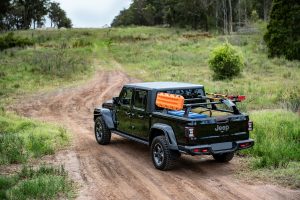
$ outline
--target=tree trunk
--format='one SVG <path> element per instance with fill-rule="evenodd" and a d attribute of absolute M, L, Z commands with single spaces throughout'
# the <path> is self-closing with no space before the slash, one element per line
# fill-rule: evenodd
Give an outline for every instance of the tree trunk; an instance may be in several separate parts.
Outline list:
<path fill-rule="evenodd" d="M 244 22 L 246 26 L 247 24 L 247 20 L 248 22 L 247 17 L 247 2 L 245 0 L 245 8 L 244 6 L 245 14 L 245 22 Z"/>
<path fill-rule="evenodd" d="M 218 12 L 219 8 L 218 4 L 219 6 L 218 2 L 220 1 L 216 0 L 216 3 L 215 12 L 216 10 L 215 15 L 215 27 L 217 31 L 218 29 Z"/>
<path fill-rule="evenodd" d="M 240 4 L 240 0 L 238 0 L 238 26 L 241 27 L 241 11 L 240 8 L 241 10 Z"/>
<path fill-rule="evenodd" d="M 228 31 L 227 26 L 227 13 L 226 4 L 226 0 L 223 0 L 222 2 L 223 16 L 223 30 L 224 34 L 227 34 L 227 29 Z"/>
<path fill-rule="evenodd" d="M 228 0 L 229 10 L 229 28 L 228 26 L 229 30 L 228 31 L 230 35 L 233 31 L 233 27 L 232 22 L 233 24 L 232 20 L 233 22 L 232 17 L 232 7 L 231 0 Z"/>
<path fill-rule="evenodd" d="M 207 33 L 209 31 L 208 22 L 208 15 L 206 11 L 205 16 L 205 27 Z"/>

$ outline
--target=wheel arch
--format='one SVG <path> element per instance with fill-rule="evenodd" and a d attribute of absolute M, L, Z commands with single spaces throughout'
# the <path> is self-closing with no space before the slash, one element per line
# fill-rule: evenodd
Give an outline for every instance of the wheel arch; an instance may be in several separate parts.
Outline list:
<path fill-rule="evenodd" d="M 109 129 L 115 129 L 115 123 L 114 125 L 113 115 L 112 111 L 106 108 L 96 108 L 94 111 L 94 120 L 95 122 L 96 118 L 101 116 L 103 119 L 106 125 Z"/>
<path fill-rule="evenodd" d="M 163 135 L 166 137 L 168 144 L 169 148 L 173 150 L 178 150 L 177 141 L 173 130 L 171 126 L 165 124 L 159 123 L 154 123 L 150 130 L 149 139 L 149 146 L 151 146 L 153 139 L 158 136 Z"/>

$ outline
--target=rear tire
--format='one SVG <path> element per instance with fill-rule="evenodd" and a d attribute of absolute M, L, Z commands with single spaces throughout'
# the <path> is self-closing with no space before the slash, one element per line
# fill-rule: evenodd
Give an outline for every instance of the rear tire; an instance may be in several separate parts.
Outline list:
<path fill-rule="evenodd" d="M 167 140 L 166 140 L 165 136 L 158 136 L 154 138 L 152 143 L 151 146 L 151 150 L 152 160 L 155 167 L 160 170 L 169 170 L 173 168 L 176 164 L 177 159 L 180 155 L 180 153 L 169 149 Z"/>
<path fill-rule="evenodd" d="M 222 163 L 231 161 L 232 160 L 234 156 L 234 152 L 229 152 L 227 153 L 217 154 L 213 154 L 214 159 L 218 162 L 222 162 Z"/>
<path fill-rule="evenodd" d="M 97 117 L 95 121 L 95 127 L 94 127 L 96 142 L 97 140 L 98 144 L 105 145 L 110 143 L 111 137 L 111 132 L 106 125 L 105 122 L 101 116 L 99 117 Z"/>

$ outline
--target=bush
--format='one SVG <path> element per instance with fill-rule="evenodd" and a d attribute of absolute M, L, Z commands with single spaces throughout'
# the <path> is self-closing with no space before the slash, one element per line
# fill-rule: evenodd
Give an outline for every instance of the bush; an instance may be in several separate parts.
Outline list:
<path fill-rule="evenodd" d="M 210 59 L 209 60 L 209 65 L 211 70 L 213 70 L 214 74 L 214 78 L 219 80 L 226 79 L 231 79 L 236 76 L 239 75 L 244 65 L 244 61 L 243 58 L 239 52 L 231 45 L 227 43 L 223 45 L 218 47 L 213 51 Z"/>
<path fill-rule="evenodd" d="M 16 37 L 12 32 L 10 33 L 9 33 L 5 36 L 4 37 L 0 37 L 0 48 L 1 52 L 2 50 L 14 47 L 19 47 L 32 46 L 34 43 L 30 39 L 26 38 Z"/>

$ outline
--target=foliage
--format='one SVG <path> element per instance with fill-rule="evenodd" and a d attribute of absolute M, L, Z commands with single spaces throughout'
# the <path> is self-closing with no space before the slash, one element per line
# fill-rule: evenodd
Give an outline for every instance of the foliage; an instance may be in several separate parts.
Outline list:
<path fill-rule="evenodd" d="M 60 8 L 59 3 L 51 2 L 48 0 L 21 0 L 23 1 L 18 0 L 12 1 L 2 0 L 0 5 L 1 9 L 0 20 L 0 30 L 30 29 L 33 25 L 34 30 L 37 27 L 42 27 L 45 23 L 46 19 L 45 18 L 47 14 L 49 14 L 49 18 L 53 21 L 55 25 L 59 28 L 63 27 L 68 28 L 72 28 L 72 23 L 70 19 L 66 16 L 66 12 Z"/>
<path fill-rule="evenodd" d="M 6 36 L 0 37 L 0 49 L 1 51 L 8 48 L 17 47 L 21 47 L 30 46 L 34 44 L 35 43 L 31 40 L 27 38 L 16 37 L 13 33 L 12 31 L 10 34 L 9 32 Z"/>
<path fill-rule="evenodd" d="M 52 28 L 52 23 L 54 23 L 54 27 L 62 28 L 63 27 L 68 28 L 72 28 L 72 23 L 70 19 L 66 16 L 66 12 L 65 11 L 61 9 L 60 4 L 56 2 L 51 2 L 49 8 L 49 17 L 51 21 L 51 26 Z"/>
<path fill-rule="evenodd" d="M 53 154 L 55 150 L 59 149 L 68 144 L 69 140 L 69 136 L 65 129 L 50 125 L 15 116 L 7 113 L 2 113 L 0 116 L 0 164 L 23 163 L 27 161 L 31 157 L 40 157 L 46 155 Z"/>
<path fill-rule="evenodd" d="M 300 60 L 300 23 L 299 25 L 300 17 L 300 5 L 299 1 L 295 0 L 288 1 L 280 0 L 274 0 L 269 23 L 267 27 L 267 32 L 264 37 L 264 41 L 265 40 L 269 49 L 269 54 L 271 57 L 278 56 L 285 56 L 286 58 L 291 60 L 294 59 Z"/>
<path fill-rule="evenodd" d="M 224 33 L 235 31 L 243 26 L 247 26 L 253 10 L 257 15 L 257 17 L 266 21 L 268 19 L 269 11 L 271 7 L 271 0 L 264 0 L 264 3 L 258 0 L 249 1 L 245 0 L 234 1 L 230 0 L 215 1 L 209 0 L 196 0 L 198 1 L 185 0 L 133 0 L 129 8 L 121 11 L 118 16 L 116 16 L 111 25 L 115 27 L 117 26 L 140 25 L 150 26 L 157 25 L 178 26 L 184 28 L 203 29 L 206 31 L 210 31 L 215 29 L 219 30 L 223 30 Z"/>
<path fill-rule="evenodd" d="M 246 154 L 252 155 L 256 158 L 253 162 L 254 167 L 258 168 L 271 167 L 275 168 L 286 167 L 290 162 L 295 161 L 300 162 L 300 146 L 299 142 L 300 138 L 300 119 L 298 115 L 284 110 L 277 110 L 275 111 L 259 111 L 251 113 L 251 118 L 254 122 L 254 130 L 251 136 L 255 141 L 254 147 L 246 151 Z"/>
<path fill-rule="evenodd" d="M 244 65 L 244 61 L 243 58 L 239 52 L 231 45 L 227 43 L 214 49 L 211 56 L 209 60 L 209 65 L 211 70 L 213 70 L 214 74 L 214 78 L 219 80 L 226 79 L 230 79 L 240 74 L 241 71 Z"/>
<path fill-rule="evenodd" d="M 51 199 L 72 198 L 74 195 L 73 188 L 74 188 L 73 184 L 69 178 L 67 173 L 63 167 L 55 167 L 43 165 L 36 169 L 30 167 L 24 166 L 21 171 L 14 175 L 6 176 L 0 176 L 0 199 L 22 200 L 31 199 Z"/>

